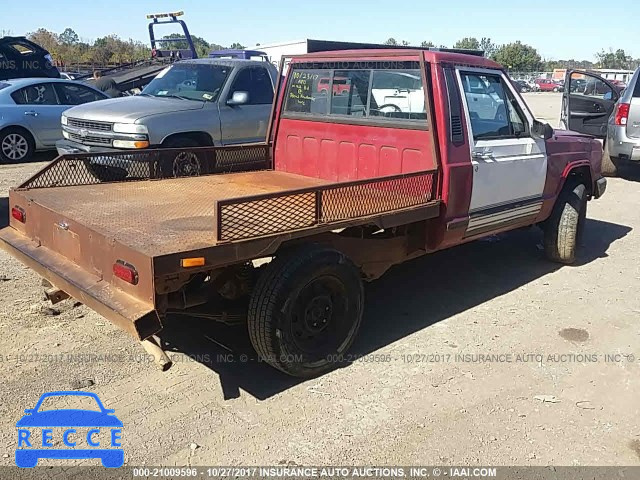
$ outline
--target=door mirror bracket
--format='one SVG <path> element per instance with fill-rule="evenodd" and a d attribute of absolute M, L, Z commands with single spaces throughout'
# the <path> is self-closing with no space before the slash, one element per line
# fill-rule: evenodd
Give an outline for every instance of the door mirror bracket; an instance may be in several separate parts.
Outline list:
<path fill-rule="evenodd" d="M 536 137 L 541 139 L 548 140 L 552 138 L 554 134 L 554 129 L 550 124 L 536 120 L 534 120 L 532 128 L 532 135 Z"/>

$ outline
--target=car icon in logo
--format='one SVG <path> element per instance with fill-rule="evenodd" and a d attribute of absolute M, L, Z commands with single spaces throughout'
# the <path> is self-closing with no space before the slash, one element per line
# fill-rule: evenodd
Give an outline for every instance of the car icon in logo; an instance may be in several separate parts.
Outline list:
<path fill-rule="evenodd" d="M 40 398 L 33 409 L 25 409 L 26 414 L 17 422 L 18 434 L 18 446 L 15 453 L 15 462 L 18 467 L 27 468 L 35 467 L 41 458 L 56 459 L 82 459 L 99 458 L 104 467 L 113 468 L 121 467 L 124 462 L 124 453 L 121 447 L 122 430 L 123 424 L 114 414 L 114 410 L 105 408 L 97 394 L 91 392 L 73 391 L 46 392 Z M 41 409 L 43 402 L 49 398 L 62 396 L 91 397 L 98 406 L 98 410 L 82 409 L 65 409 L 47 410 Z M 54 448 L 53 440 L 61 441 L 67 448 Z M 58 437 L 54 439 L 54 429 Z"/>

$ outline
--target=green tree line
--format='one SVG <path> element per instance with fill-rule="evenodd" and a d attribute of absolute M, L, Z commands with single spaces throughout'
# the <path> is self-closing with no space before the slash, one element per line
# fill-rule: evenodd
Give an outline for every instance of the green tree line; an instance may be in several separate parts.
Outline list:
<path fill-rule="evenodd" d="M 40 45 L 50 52 L 56 62 L 69 66 L 76 64 L 90 64 L 96 66 L 105 66 L 111 64 L 130 63 L 151 58 L 151 51 L 150 46 L 142 42 L 131 39 L 124 40 L 115 35 L 110 35 L 96 39 L 91 42 L 81 40 L 73 29 L 67 28 L 61 33 L 56 33 L 42 28 L 28 34 L 27 38 Z M 194 46 L 199 56 L 207 56 L 211 50 L 224 48 L 222 45 L 211 43 L 200 37 L 192 35 Z M 188 49 L 187 41 L 184 42 L 172 42 L 165 48 L 178 49 Z M 171 34 L 161 38 L 176 38 L 184 36 L 180 34 Z M 234 43 L 228 48 L 244 48 L 240 43 Z"/>
<path fill-rule="evenodd" d="M 518 41 L 501 45 L 494 44 L 489 37 L 484 37 L 479 40 L 474 37 L 465 37 L 454 43 L 451 48 L 483 50 L 486 57 L 490 58 L 505 66 L 508 70 L 520 72 L 529 72 L 550 71 L 555 69 L 578 68 L 583 69 L 600 68 L 623 69 L 635 70 L 640 64 L 640 59 L 635 59 L 625 53 L 624 49 L 611 50 L 602 50 L 594 55 L 595 61 L 570 59 L 566 60 L 545 60 L 534 47 Z M 410 45 L 405 39 L 399 41 L 392 37 L 383 42 L 388 45 Z M 437 46 L 431 41 L 423 41 L 420 46 L 425 48 Z M 440 44 L 440 49 L 448 46 Z"/>

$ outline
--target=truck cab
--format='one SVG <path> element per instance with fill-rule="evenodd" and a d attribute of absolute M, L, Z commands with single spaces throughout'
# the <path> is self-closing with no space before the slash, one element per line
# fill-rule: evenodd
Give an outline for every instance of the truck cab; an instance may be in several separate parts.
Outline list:
<path fill-rule="evenodd" d="M 163 367 L 169 362 L 156 340 L 170 311 L 199 308 L 225 319 L 229 308 L 240 308 L 252 344 L 261 359 L 288 375 L 313 377 L 339 366 L 361 326 L 364 309 L 364 281 L 376 280 L 394 265 L 433 252 L 517 228 L 536 226 L 542 228 L 544 251 L 550 260 L 565 264 L 575 261 L 589 201 L 605 193 L 606 181 L 601 175 L 602 147 L 596 138 L 576 132 L 557 130 L 536 120 L 500 65 L 482 57 L 458 53 L 416 49 L 368 49 L 317 53 L 291 57 L 285 81 L 278 85 L 265 144 L 172 148 L 170 156 L 199 160 L 202 168 L 185 171 L 162 168 L 165 154 L 159 149 L 64 155 L 10 193 L 11 225 L 0 232 L 0 246 L 44 276 L 53 285 L 50 298 L 76 297 L 140 340 Z M 91 165 L 104 157 L 127 166 L 121 178 L 102 180 L 91 174 Z"/>

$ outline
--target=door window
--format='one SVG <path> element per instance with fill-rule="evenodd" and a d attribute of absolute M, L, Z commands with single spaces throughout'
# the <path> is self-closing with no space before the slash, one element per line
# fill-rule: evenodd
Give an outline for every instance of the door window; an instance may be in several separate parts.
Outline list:
<path fill-rule="evenodd" d="M 576 94 L 581 94 L 585 96 L 607 100 L 611 100 L 615 98 L 615 93 L 612 88 L 599 78 L 589 76 L 576 72 L 572 72 L 570 80 L 570 92 Z"/>
<path fill-rule="evenodd" d="M 62 105 L 78 105 L 99 100 L 105 99 L 106 97 L 91 89 L 83 85 L 62 83 L 57 83 L 55 86 L 58 96 Z"/>
<path fill-rule="evenodd" d="M 461 78 L 474 139 L 494 139 L 518 137 L 527 132 L 527 123 L 515 97 L 508 88 L 500 75 L 466 72 L 461 72 Z"/>
<path fill-rule="evenodd" d="M 32 85 L 23 88 L 15 92 L 11 95 L 16 104 L 27 105 L 59 105 L 58 100 L 52 84 L 50 83 L 43 83 L 41 84 Z"/>
<path fill-rule="evenodd" d="M 272 104 L 274 92 L 272 82 L 268 72 L 264 67 L 249 67 L 240 71 L 234 80 L 230 91 L 229 98 L 232 98 L 234 92 L 239 91 L 247 92 L 249 97 L 247 105 L 255 105 Z"/>

